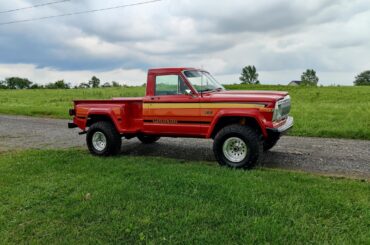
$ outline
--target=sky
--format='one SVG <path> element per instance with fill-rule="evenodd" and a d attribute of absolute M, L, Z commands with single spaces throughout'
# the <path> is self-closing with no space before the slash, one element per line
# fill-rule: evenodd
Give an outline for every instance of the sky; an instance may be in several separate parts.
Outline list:
<path fill-rule="evenodd" d="M 259 73 L 259 78 L 262 84 L 287 84 L 293 80 L 300 80 L 301 73 L 307 69 L 315 69 L 322 85 L 352 85 L 356 75 L 365 70 L 370 70 L 370 0 L 261 0 L 257 1 L 245 0 L 214 1 L 208 0 L 168 0 L 142 5 L 82 15 L 78 15 L 7 25 L 1 25 L 6 22 L 43 17 L 141 2 L 146 0 L 70 0 L 62 3 L 19 11 L 0 14 L 0 80 L 12 76 L 26 77 L 32 81 L 43 84 L 62 79 L 74 85 L 88 81 L 94 74 L 104 82 L 115 81 L 129 85 L 140 85 L 146 82 L 146 69 L 162 67 L 193 67 L 207 69 L 222 83 L 239 83 L 239 77 L 243 66 L 255 65 Z M 54 1 L 56 0 L 14 0 L 0 2 L 0 12 Z"/>

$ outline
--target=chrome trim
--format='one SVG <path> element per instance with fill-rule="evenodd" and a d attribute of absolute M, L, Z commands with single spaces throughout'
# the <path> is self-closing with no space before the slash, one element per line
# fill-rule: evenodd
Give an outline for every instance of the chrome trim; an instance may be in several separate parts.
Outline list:
<path fill-rule="evenodd" d="M 290 116 L 288 118 L 287 116 L 286 122 L 281 126 L 277 128 L 268 128 L 266 129 L 276 133 L 284 133 L 291 129 L 294 125 L 294 118 Z"/>
<path fill-rule="evenodd" d="M 107 146 L 107 139 L 103 132 L 98 131 L 93 134 L 92 141 L 93 146 L 95 149 L 96 150 L 100 152 L 104 151 Z"/>
<path fill-rule="evenodd" d="M 237 137 L 231 137 L 224 142 L 223 147 L 223 153 L 226 158 L 233 163 L 237 164 L 238 163 L 242 162 L 246 157 L 248 153 L 248 148 L 245 142 L 241 139 Z"/>

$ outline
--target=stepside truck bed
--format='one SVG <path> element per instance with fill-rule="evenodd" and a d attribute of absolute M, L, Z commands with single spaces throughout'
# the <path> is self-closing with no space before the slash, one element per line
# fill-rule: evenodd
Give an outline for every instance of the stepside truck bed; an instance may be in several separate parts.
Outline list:
<path fill-rule="evenodd" d="M 95 122 L 107 119 L 112 120 L 116 127 L 119 133 L 124 134 L 136 133 L 138 131 L 143 127 L 143 119 L 142 114 L 143 102 L 143 98 L 114 98 L 110 100 L 74 100 L 74 109 L 69 113 L 75 115 L 73 123 L 76 126 L 84 130 L 88 127 Z"/>

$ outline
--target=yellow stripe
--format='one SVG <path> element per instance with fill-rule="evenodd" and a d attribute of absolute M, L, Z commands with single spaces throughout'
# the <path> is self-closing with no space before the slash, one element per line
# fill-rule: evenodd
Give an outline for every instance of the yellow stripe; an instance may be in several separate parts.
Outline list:
<path fill-rule="evenodd" d="M 146 109 L 175 109 L 173 108 L 180 109 L 211 109 L 232 108 L 263 108 L 266 106 L 262 104 L 253 104 L 231 103 L 144 103 L 143 108 Z"/>

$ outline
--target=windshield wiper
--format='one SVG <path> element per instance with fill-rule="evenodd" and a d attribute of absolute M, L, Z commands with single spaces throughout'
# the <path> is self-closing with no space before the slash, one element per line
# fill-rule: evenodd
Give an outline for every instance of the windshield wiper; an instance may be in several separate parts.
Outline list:
<path fill-rule="evenodd" d="M 205 89 L 201 91 L 202 93 L 205 92 L 217 92 L 225 90 L 222 88 L 217 88 L 215 89 Z"/>
<path fill-rule="evenodd" d="M 200 91 L 203 93 L 204 92 L 212 92 L 214 90 L 210 89 L 205 89 Z"/>
<path fill-rule="evenodd" d="M 210 90 L 210 92 L 218 92 L 223 91 L 223 88 L 218 88 Z"/>

